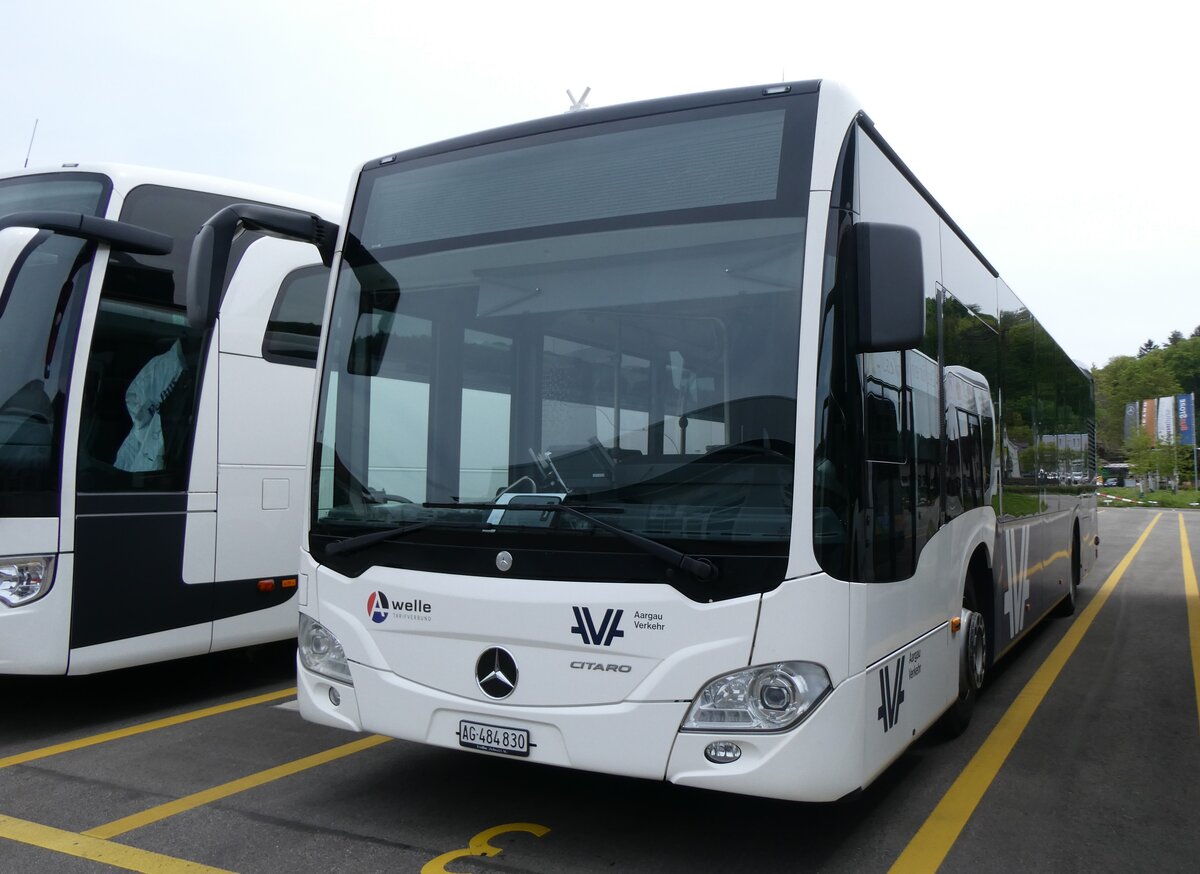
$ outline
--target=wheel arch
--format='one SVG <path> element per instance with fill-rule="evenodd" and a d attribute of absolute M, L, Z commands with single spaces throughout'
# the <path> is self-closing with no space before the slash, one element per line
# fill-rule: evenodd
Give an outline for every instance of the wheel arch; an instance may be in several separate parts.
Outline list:
<path fill-rule="evenodd" d="M 976 611 L 983 615 L 987 629 L 988 664 L 989 668 L 994 661 L 995 597 L 995 587 L 992 554 L 986 543 L 978 543 L 974 549 L 968 562 L 964 583 L 964 599 L 966 594 L 966 588 L 970 587 Z"/>

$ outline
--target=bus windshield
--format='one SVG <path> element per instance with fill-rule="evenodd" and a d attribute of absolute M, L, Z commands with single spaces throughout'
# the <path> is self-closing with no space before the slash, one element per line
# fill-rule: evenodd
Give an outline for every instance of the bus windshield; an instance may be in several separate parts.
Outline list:
<path fill-rule="evenodd" d="M 567 579 L 579 573 L 579 551 L 627 551 L 620 538 L 578 513 L 503 509 L 507 505 L 565 503 L 619 528 L 695 553 L 785 554 L 790 531 L 795 432 L 800 288 L 807 200 L 784 182 L 788 111 L 773 103 L 767 110 L 688 113 L 510 140 L 366 172 L 351 216 L 324 369 L 314 465 L 313 535 L 344 538 L 391 526 L 421 525 L 395 541 L 397 565 L 466 572 L 471 550 L 432 549 L 432 543 L 494 549 L 496 531 L 536 546 L 545 560 L 525 575 Z M 663 570 L 648 564 L 646 577 L 660 579 Z"/>
<path fill-rule="evenodd" d="M 58 513 L 64 411 L 78 327 L 94 246 L 84 240 L 42 233 L 15 255 L 7 273 L 0 277 L 0 345 L 5 363 L 0 369 L 0 516 L 52 516 Z M 96 215 L 102 214 L 110 184 L 105 178 L 81 173 L 54 177 L 20 177 L 0 182 L 0 215 L 35 210 L 61 210 Z"/>

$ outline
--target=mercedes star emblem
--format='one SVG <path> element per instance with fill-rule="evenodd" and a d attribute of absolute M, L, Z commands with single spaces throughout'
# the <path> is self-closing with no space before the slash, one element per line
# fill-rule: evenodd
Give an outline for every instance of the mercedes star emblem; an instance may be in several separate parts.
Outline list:
<path fill-rule="evenodd" d="M 497 700 L 509 697 L 515 689 L 518 678 L 518 670 L 514 657 L 506 650 L 499 647 L 492 647 L 483 652 L 476 664 L 476 680 L 481 690 L 489 697 Z"/>

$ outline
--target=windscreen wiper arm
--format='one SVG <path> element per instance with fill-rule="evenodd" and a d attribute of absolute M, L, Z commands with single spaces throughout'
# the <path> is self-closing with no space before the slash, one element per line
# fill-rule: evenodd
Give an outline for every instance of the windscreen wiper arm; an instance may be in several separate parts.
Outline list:
<path fill-rule="evenodd" d="M 717 579 L 718 569 L 709 559 L 693 557 L 660 542 L 604 521 L 573 506 L 560 503 L 540 504 L 514 502 L 504 504 L 486 503 L 424 504 L 430 508 L 447 508 L 542 512 L 560 512 L 578 517 L 601 529 L 613 534 L 643 552 L 659 559 L 671 567 L 685 571 L 700 582 L 708 582 Z"/>
<path fill-rule="evenodd" d="M 387 540 L 431 525 L 433 521 L 421 521 L 391 528 L 366 533 L 335 542 L 325 547 L 325 555 L 338 555 L 350 553 Z"/>

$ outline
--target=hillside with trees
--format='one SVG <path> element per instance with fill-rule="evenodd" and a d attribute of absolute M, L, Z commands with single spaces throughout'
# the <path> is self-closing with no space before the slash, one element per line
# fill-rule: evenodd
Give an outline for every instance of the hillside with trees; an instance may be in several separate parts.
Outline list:
<path fill-rule="evenodd" d="M 1146 465 L 1145 454 L 1150 450 L 1148 438 L 1135 436 L 1129 443 L 1124 440 L 1124 411 L 1126 403 L 1184 393 L 1194 393 L 1200 397 L 1200 325 L 1187 338 L 1178 330 L 1172 332 L 1162 346 L 1150 339 L 1140 346 L 1135 355 L 1114 357 L 1104 367 L 1092 370 L 1095 383 L 1098 452 L 1101 458 L 1110 461 L 1126 460 L 1134 464 Z M 1191 472 L 1191 457 L 1186 462 L 1186 471 Z"/>

